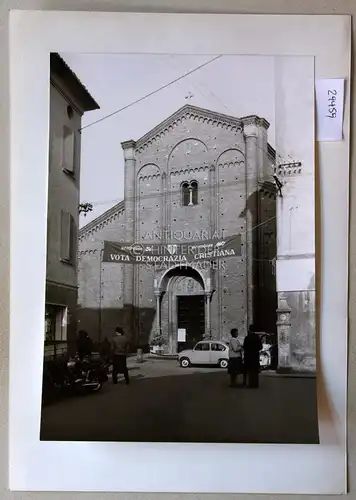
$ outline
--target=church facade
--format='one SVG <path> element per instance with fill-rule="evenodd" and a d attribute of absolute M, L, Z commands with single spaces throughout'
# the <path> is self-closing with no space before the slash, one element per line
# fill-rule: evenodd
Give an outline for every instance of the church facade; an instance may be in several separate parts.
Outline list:
<path fill-rule="evenodd" d="M 256 330 L 274 334 L 276 330 L 277 293 L 274 264 L 276 255 L 276 192 L 273 180 L 275 152 L 268 142 L 268 122 L 263 118 L 252 116 L 238 118 L 187 105 L 180 109 L 137 141 L 131 140 L 121 143 L 125 160 L 125 191 L 124 200 L 81 229 L 79 237 L 78 271 L 79 295 L 78 313 L 79 327 L 88 331 L 94 340 L 109 338 L 116 326 L 123 325 L 134 347 L 144 347 L 159 337 L 167 354 L 175 354 L 180 347 L 178 331 L 186 331 L 184 346 L 192 345 L 203 337 L 227 338 L 232 327 L 238 328 L 241 338 L 245 335 L 249 325 L 253 324 Z M 240 244 L 236 254 L 216 258 L 212 255 L 204 260 L 183 265 L 171 262 L 160 265 L 130 264 L 123 262 L 103 262 L 104 241 L 138 244 L 189 245 L 204 244 L 204 241 L 217 241 L 232 237 Z"/>

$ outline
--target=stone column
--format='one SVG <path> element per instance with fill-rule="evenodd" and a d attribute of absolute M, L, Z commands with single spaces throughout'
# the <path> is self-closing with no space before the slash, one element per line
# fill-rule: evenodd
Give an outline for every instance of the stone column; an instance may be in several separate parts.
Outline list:
<path fill-rule="evenodd" d="M 125 211 L 125 243 L 135 243 L 136 184 L 136 174 L 135 141 L 129 140 L 121 144 L 124 152 L 125 168 L 124 174 L 125 178 L 124 185 Z M 126 333 L 133 343 L 137 343 L 136 332 L 135 304 L 134 287 L 134 265 L 124 265 L 124 324 Z"/>
<path fill-rule="evenodd" d="M 205 292 L 205 326 L 206 324 L 205 331 L 205 337 L 210 339 L 211 335 L 211 292 Z"/>
<path fill-rule="evenodd" d="M 291 323 L 291 309 L 288 305 L 286 297 L 280 293 L 278 298 L 277 321 L 278 350 L 278 366 L 277 371 L 282 372 L 287 372 L 291 370 L 291 352 L 290 345 Z"/>
<path fill-rule="evenodd" d="M 156 301 L 156 334 L 157 336 L 161 334 L 161 293 L 159 290 L 155 290 L 154 295 L 155 293 Z"/>

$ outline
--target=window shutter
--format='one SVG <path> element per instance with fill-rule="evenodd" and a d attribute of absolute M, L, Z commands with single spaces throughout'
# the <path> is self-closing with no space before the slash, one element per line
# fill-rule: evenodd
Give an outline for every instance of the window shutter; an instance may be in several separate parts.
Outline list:
<path fill-rule="evenodd" d="M 71 237 L 70 239 L 71 229 L 70 214 L 62 210 L 61 213 L 61 247 L 60 258 L 67 261 L 70 261 Z"/>
<path fill-rule="evenodd" d="M 76 265 L 77 253 L 77 236 L 78 238 L 77 230 L 77 226 L 74 218 L 71 214 L 70 217 L 70 260 L 74 266 L 75 263 Z"/>
<path fill-rule="evenodd" d="M 67 170 L 72 173 L 74 172 L 75 158 L 75 135 L 72 130 L 65 126 L 63 130 L 63 167 Z"/>

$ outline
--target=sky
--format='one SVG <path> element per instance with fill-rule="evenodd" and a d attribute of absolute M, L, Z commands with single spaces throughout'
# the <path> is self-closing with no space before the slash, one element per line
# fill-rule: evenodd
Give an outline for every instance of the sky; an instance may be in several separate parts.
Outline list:
<path fill-rule="evenodd" d="M 82 122 L 81 169 L 81 202 L 93 203 L 93 210 L 85 217 L 81 214 L 80 221 L 81 227 L 95 218 L 123 199 L 124 187 L 124 164 L 121 142 L 131 139 L 137 140 L 177 110 L 188 103 L 200 107 L 238 117 L 255 114 L 266 119 L 270 124 L 268 138 L 271 145 L 275 147 L 275 58 L 264 56 L 223 56 L 184 78 L 136 104 L 96 124 L 94 122 L 139 99 L 205 63 L 212 60 L 215 56 L 174 55 L 76 54 L 60 54 L 68 64 L 98 103 L 101 109 L 84 114 Z"/>

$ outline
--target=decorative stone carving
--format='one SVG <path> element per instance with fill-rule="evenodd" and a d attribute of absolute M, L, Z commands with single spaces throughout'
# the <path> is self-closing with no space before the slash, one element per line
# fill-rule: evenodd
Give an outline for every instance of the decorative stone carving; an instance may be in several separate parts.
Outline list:
<path fill-rule="evenodd" d="M 270 125 L 268 121 L 266 119 L 258 117 L 259 116 L 253 115 L 249 115 L 251 116 L 248 116 L 241 118 L 241 120 L 244 126 L 253 125 L 261 126 L 267 129 L 268 129 Z"/>
<path fill-rule="evenodd" d="M 199 171 L 207 171 L 209 170 L 209 166 L 208 165 L 204 165 L 199 167 L 193 168 L 189 168 L 188 166 L 184 169 L 174 171 L 170 172 L 170 175 L 171 177 L 176 176 L 187 175 L 192 174 Z"/>
<path fill-rule="evenodd" d="M 194 281 L 191 279 L 189 279 L 187 286 L 188 291 L 193 291 L 194 289 Z"/>

